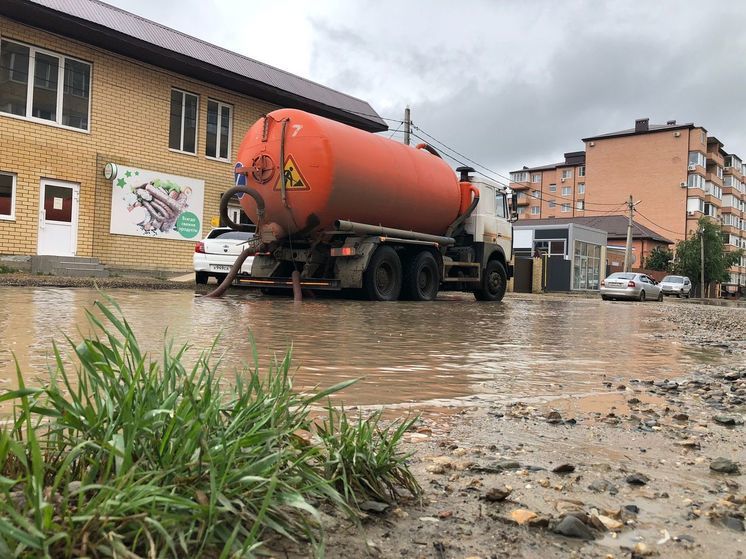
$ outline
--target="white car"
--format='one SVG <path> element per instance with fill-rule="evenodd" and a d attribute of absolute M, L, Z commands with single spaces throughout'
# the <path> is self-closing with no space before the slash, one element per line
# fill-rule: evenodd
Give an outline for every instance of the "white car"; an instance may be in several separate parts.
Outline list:
<path fill-rule="evenodd" d="M 670 275 L 663 278 L 663 280 L 659 284 L 665 296 L 675 295 L 679 298 L 683 296 L 689 298 L 691 293 L 692 285 L 690 280 L 687 276 Z"/>
<path fill-rule="evenodd" d="M 193 258 L 193 262 L 195 273 L 195 280 L 197 284 L 206 284 L 210 276 L 215 277 L 218 283 L 222 282 L 233 265 L 237 257 L 246 247 L 246 243 L 254 237 L 254 233 L 236 231 L 229 228 L 217 228 L 210 231 L 206 238 L 196 243 Z M 249 256 L 244 262 L 239 273 L 250 275 L 254 256 Z"/>

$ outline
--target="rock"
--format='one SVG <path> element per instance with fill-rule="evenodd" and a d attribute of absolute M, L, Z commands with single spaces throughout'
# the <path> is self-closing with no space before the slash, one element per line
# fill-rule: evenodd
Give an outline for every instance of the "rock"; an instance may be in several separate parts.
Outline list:
<path fill-rule="evenodd" d="M 447 519 L 452 517 L 453 516 L 453 512 L 448 510 L 446 510 L 438 512 L 437 517 L 440 519 Z"/>
<path fill-rule="evenodd" d="M 433 474 L 437 474 L 441 475 L 446 473 L 446 468 L 444 465 L 435 463 L 437 464 L 430 464 L 425 467 L 426 471 Z"/>
<path fill-rule="evenodd" d="M 719 457 L 710 462 L 710 470 L 720 473 L 735 474 L 739 474 L 739 467 L 736 463 L 729 459 L 723 457 Z"/>
<path fill-rule="evenodd" d="M 519 525 L 527 524 L 530 521 L 538 518 L 538 514 L 532 511 L 525 509 L 517 509 L 512 511 L 510 515 L 512 520 Z"/>
<path fill-rule="evenodd" d="M 638 506 L 634 504 L 629 504 L 624 506 L 624 509 L 628 512 L 636 515 L 638 514 L 640 510 Z"/>
<path fill-rule="evenodd" d="M 571 473 L 575 471 L 575 466 L 571 464 L 567 463 L 564 463 L 559 465 L 552 469 L 552 472 L 558 474 Z"/>
<path fill-rule="evenodd" d="M 626 483 L 633 485 L 641 485 L 639 486 L 645 485 L 649 482 L 649 478 L 645 475 L 641 473 L 634 473 L 626 476 Z"/>
<path fill-rule="evenodd" d="M 654 555 L 654 550 L 653 550 L 643 542 L 638 542 L 633 549 L 632 557 L 648 557 Z"/>
<path fill-rule="evenodd" d="M 723 519 L 723 525 L 735 531 L 743 532 L 746 531 L 743 520 L 732 516 L 729 516 Z"/>
<path fill-rule="evenodd" d="M 575 517 L 569 515 L 564 517 L 554 529 L 555 533 L 568 537 L 586 540 L 591 540 L 595 539 L 594 533 L 585 524 Z"/>
<path fill-rule="evenodd" d="M 624 525 L 623 523 L 604 515 L 599 515 L 595 518 L 598 518 L 607 530 L 614 532 L 618 532 L 621 531 Z"/>
<path fill-rule="evenodd" d="M 692 448 L 696 449 L 700 448 L 700 443 L 698 440 L 691 438 L 680 440 L 674 442 L 674 445 L 683 447 L 688 448 Z"/>
<path fill-rule="evenodd" d="M 717 415 L 712 418 L 716 423 L 727 426 L 733 426 L 742 424 L 744 422 L 738 418 L 734 417 L 736 416 L 722 415 Z"/>
<path fill-rule="evenodd" d="M 603 479 L 599 479 L 592 482 L 588 487 L 589 490 L 599 493 L 602 493 L 608 491 L 615 486 L 607 480 Z"/>
<path fill-rule="evenodd" d="M 484 500 L 491 502 L 499 502 L 503 501 L 512 493 L 512 489 L 505 487 L 501 488 L 497 487 L 493 487 L 488 490 L 484 496 Z"/>
<path fill-rule="evenodd" d="M 563 419 L 561 415 L 558 411 L 555 410 L 548 413 L 545 417 L 547 423 L 553 424 L 557 424 L 562 423 Z"/>
<path fill-rule="evenodd" d="M 638 398 L 634 397 L 632 398 L 631 398 L 626 402 L 631 405 L 636 405 L 640 403 L 641 402 Z"/>
<path fill-rule="evenodd" d="M 500 473 L 507 470 L 519 469 L 521 466 L 517 461 L 505 460 L 486 465 L 475 465 L 470 468 L 473 471 L 488 473 Z"/>
<path fill-rule="evenodd" d="M 364 511 L 383 512 L 389 508 L 389 504 L 381 502 L 369 500 L 370 501 L 365 501 L 360 504 L 359 508 Z"/>
<path fill-rule="evenodd" d="M 689 416 L 685 413 L 678 413 L 674 415 L 673 414 L 672 418 L 677 421 L 687 421 L 689 420 Z"/>

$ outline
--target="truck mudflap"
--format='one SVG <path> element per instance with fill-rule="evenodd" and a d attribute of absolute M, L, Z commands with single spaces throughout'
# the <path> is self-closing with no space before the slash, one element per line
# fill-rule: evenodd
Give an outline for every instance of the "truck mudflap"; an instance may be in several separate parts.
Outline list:
<path fill-rule="evenodd" d="M 506 266 L 507 270 L 506 268 L 507 279 L 511 279 L 514 275 L 514 267 L 511 263 Z"/>
<path fill-rule="evenodd" d="M 293 286 L 291 278 L 279 277 L 260 278 L 256 277 L 239 277 L 236 283 L 240 286 L 257 288 L 288 289 L 292 290 Z M 329 290 L 336 291 L 341 290 L 341 281 L 336 279 L 316 278 L 301 278 L 300 283 L 301 288 L 316 290 Z"/>

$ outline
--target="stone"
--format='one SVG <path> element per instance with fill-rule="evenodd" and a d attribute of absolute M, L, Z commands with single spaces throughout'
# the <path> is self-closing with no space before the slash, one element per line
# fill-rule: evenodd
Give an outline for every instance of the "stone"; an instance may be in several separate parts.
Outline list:
<path fill-rule="evenodd" d="M 636 515 L 639 514 L 640 509 L 637 505 L 633 504 L 627 504 L 629 505 L 624 505 L 624 509 L 628 512 Z"/>
<path fill-rule="evenodd" d="M 738 418 L 734 416 L 724 415 L 717 415 L 712 418 L 716 423 L 727 426 L 733 426 L 738 425 L 744 422 Z"/>
<path fill-rule="evenodd" d="M 621 531 L 624 525 L 623 523 L 604 515 L 598 515 L 597 517 L 607 530 L 614 532 L 618 532 Z"/>
<path fill-rule="evenodd" d="M 589 490 L 599 493 L 602 493 L 607 491 L 614 487 L 612 483 L 607 480 L 603 479 L 599 479 L 592 482 L 588 487 Z"/>
<path fill-rule="evenodd" d="M 564 463 L 559 465 L 552 469 L 552 472 L 558 474 L 571 473 L 575 471 L 575 466 L 571 464 L 567 463 Z"/>
<path fill-rule="evenodd" d="M 499 502 L 503 501 L 512 493 L 512 489 L 505 487 L 502 488 L 498 487 L 493 487 L 488 490 L 484 496 L 484 499 L 489 502 Z"/>
<path fill-rule="evenodd" d="M 633 549 L 633 556 L 644 557 L 648 557 L 654 555 L 654 550 L 653 550 L 643 542 L 638 542 Z"/>
<path fill-rule="evenodd" d="M 555 533 L 568 537 L 586 540 L 591 540 L 595 539 L 594 533 L 582 522 L 574 516 L 568 515 L 561 520 L 554 529 Z"/>
<path fill-rule="evenodd" d="M 446 468 L 444 465 L 435 463 L 437 464 L 430 464 L 425 467 L 426 471 L 430 473 L 435 474 L 441 475 L 446 473 Z"/>
<path fill-rule="evenodd" d="M 634 473 L 626 476 L 626 483 L 633 485 L 641 485 L 639 486 L 645 485 L 649 482 L 649 478 L 645 475 L 641 473 Z"/>
<path fill-rule="evenodd" d="M 563 419 L 561 415 L 558 411 L 555 410 L 548 413 L 545 417 L 547 423 L 553 424 L 557 424 L 562 423 Z"/>
<path fill-rule="evenodd" d="M 673 414 L 672 418 L 677 421 L 687 421 L 689 420 L 689 416 L 685 413 L 678 413 L 674 415 Z"/>
<path fill-rule="evenodd" d="M 746 531 L 743 520 L 732 516 L 729 516 L 723 519 L 723 525 L 734 531 L 742 532 Z"/>
<path fill-rule="evenodd" d="M 538 514 L 532 511 L 525 509 L 517 509 L 512 511 L 510 515 L 512 520 L 519 525 L 527 524 L 530 521 L 538 518 Z"/>
<path fill-rule="evenodd" d="M 360 509 L 364 511 L 383 512 L 389 508 L 389 504 L 381 502 L 369 500 L 370 501 L 363 501 L 359 506 Z"/>
<path fill-rule="evenodd" d="M 491 464 L 483 465 L 475 465 L 470 468 L 473 471 L 488 473 L 500 473 L 507 470 L 519 469 L 521 466 L 517 461 L 507 460 L 499 461 Z"/>
<path fill-rule="evenodd" d="M 718 457 L 713 460 L 710 464 L 710 470 L 720 473 L 735 474 L 739 474 L 739 467 L 736 463 L 729 459 L 722 457 Z"/>

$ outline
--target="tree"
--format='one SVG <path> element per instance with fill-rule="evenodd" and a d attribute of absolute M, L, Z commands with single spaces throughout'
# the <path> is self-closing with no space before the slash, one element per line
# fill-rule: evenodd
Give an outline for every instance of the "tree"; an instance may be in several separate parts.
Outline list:
<path fill-rule="evenodd" d="M 676 261 L 674 267 L 675 273 L 688 276 L 696 286 L 700 283 L 701 269 L 701 242 L 704 241 L 704 280 L 708 288 L 711 282 L 729 282 L 729 268 L 739 262 L 743 250 L 729 251 L 725 250 L 722 234 L 721 226 L 702 216 L 698 222 L 698 230 L 687 239 L 678 243 L 676 247 Z M 703 286 L 700 286 L 700 293 L 704 293 Z"/>
<path fill-rule="evenodd" d="M 660 246 L 656 246 L 649 254 L 644 263 L 644 268 L 659 271 L 670 271 L 672 267 L 672 262 L 674 258 L 674 253 L 666 247 Z"/>

